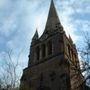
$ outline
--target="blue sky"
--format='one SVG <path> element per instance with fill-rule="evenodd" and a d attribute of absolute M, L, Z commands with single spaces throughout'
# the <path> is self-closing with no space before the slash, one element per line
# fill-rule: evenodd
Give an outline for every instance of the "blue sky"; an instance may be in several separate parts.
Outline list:
<path fill-rule="evenodd" d="M 3 58 L 6 54 L 6 52 L 12 49 L 13 49 L 14 55 L 12 55 L 13 60 L 16 60 L 16 58 L 19 52 L 23 49 L 20 59 L 20 62 L 22 62 L 24 67 L 25 66 L 26 66 L 28 61 L 28 57 L 30 45 L 31 39 L 35 32 L 36 28 L 38 29 L 39 35 L 41 35 L 44 30 L 47 18 L 51 0 L 0 0 L 0 62 L 2 63 Z M 90 33 L 90 0 L 54 0 L 55 6 L 56 7 L 59 18 L 63 26 L 65 31 L 66 31 L 67 36 L 70 34 L 74 42 L 77 46 L 79 46 L 81 41 L 83 41 L 82 35 L 84 34 L 80 32 L 86 32 Z"/>

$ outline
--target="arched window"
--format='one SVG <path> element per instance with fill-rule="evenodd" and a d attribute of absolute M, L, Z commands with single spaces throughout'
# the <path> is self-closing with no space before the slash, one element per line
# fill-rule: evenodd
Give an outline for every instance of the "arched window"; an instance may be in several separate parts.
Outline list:
<path fill-rule="evenodd" d="M 39 60 L 40 58 L 40 50 L 39 46 L 37 47 L 36 48 L 36 60 Z"/>
<path fill-rule="evenodd" d="M 42 46 L 42 57 L 44 58 L 46 55 L 46 49 L 45 51 L 46 48 L 44 44 Z"/>
<path fill-rule="evenodd" d="M 71 59 L 70 47 L 70 45 L 68 45 L 68 54 Z"/>
<path fill-rule="evenodd" d="M 52 54 L 52 42 L 50 40 L 47 45 L 47 51 L 48 55 Z"/>

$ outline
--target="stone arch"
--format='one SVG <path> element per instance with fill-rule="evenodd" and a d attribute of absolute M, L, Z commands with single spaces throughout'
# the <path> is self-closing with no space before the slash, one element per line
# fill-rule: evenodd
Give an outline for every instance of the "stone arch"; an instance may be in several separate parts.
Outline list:
<path fill-rule="evenodd" d="M 36 48 L 36 60 L 39 60 L 40 58 L 40 49 L 38 45 Z"/>
<path fill-rule="evenodd" d="M 46 55 L 46 47 L 44 43 L 41 47 L 42 53 L 41 51 L 42 57 L 43 59 Z"/>

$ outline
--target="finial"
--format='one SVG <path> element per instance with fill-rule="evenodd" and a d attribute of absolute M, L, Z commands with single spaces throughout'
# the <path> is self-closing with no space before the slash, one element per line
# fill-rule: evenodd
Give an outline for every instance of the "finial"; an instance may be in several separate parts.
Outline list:
<path fill-rule="evenodd" d="M 37 28 L 36 31 L 32 39 L 33 40 L 37 40 L 39 37 Z"/>
<path fill-rule="evenodd" d="M 73 43 L 71 36 L 69 34 L 69 40 Z"/>

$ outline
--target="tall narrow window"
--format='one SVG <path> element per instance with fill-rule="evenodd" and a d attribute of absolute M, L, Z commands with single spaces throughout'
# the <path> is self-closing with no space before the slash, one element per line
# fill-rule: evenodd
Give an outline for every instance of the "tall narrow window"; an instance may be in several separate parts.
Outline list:
<path fill-rule="evenodd" d="M 70 46 L 68 44 L 68 54 L 71 58 L 70 50 Z"/>
<path fill-rule="evenodd" d="M 36 49 L 36 59 L 39 60 L 40 58 L 40 50 L 39 45 Z"/>
<path fill-rule="evenodd" d="M 48 50 L 47 51 L 48 55 L 52 54 L 52 45 L 51 41 L 49 41 L 47 46 Z"/>
<path fill-rule="evenodd" d="M 45 51 L 46 48 L 44 44 L 42 46 L 42 57 L 45 57 L 46 55 L 46 49 Z"/>

